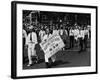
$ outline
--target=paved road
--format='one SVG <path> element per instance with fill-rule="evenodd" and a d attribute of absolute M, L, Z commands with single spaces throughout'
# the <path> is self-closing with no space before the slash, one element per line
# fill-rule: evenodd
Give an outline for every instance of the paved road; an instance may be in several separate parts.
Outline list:
<path fill-rule="evenodd" d="M 56 68 L 67 67 L 75 67 L 86 66 L 90 66 L 91 65 L 90 62 L 91 64 L 90 60 L 91 58 L 90 57 L 91 53 L 90 55 L 91 51 L 90 53 L 90 48 L 87 48 L 87 50 L 80 53 L 77 51 L 80 49 L 76 48 L 72 48 L 74 49 L 69 49 L 62 51 L 64 50 L 62 50 L 57 53 L 56 54 L 57 58 L 56 59 L 55 65 L 52 66 L 52 68 Z M 41 51 L 37 51 L 38 56 L 39 54 L 40 59 L 38 63 L 36 64 L 31 65 L 33 66 L 27 67 L 28 62 L 26 61 L 27 62 L 23 65 L 23 69 L 35 69 L 46 68 L 44 60 L 44 56 L 42 55 L 45 54 Z"/>

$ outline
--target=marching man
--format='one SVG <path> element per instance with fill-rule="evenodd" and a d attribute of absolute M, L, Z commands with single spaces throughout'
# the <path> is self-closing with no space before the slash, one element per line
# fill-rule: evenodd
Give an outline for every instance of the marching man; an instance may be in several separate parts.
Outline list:
<path fill-rule="evenodd" d="M 30 29 L 30 33 L 28 35 L 26 39 L 26 44 L 28 47 L 28 58 L 29 62 L 27 66 L 31 66 L 32 64 L 32 56 L 35 56 L 37 60 L 36 59 L 36 64 L 38 60 L 38 57 L 36 53 L 35 46 L 37 43 L 37 36 L 35 32 L 35 30 L 32 30 L 33 28 L 32 24 L 29 28 Z"/>
<path fill-rule="evenodd" d="M 48 27 L 46 30 L 46 33 L 43 38 L 43 41 L 47 41 L 47 40 L 50 36 Z M 44 54 L 46 66 L 48 69 L 50 67 L 49 58 L 45 55 L 47 54 Z"/>
<path fill-rule="evenodd" d="M 74 39 L 77 41 L 78 40 L 79 30 L 80 29 L 76 28 L 74 30 Z"/>
<path fill-rule="evenodd" d="M 43 38 L 45 34 L 45 30 L 44 32 L 43 27 L 42 25 L 40 32 L 39 31 L 39 35 L 42 43 Z"/>
<path fill-rule="evenodd" d="M 56 58 L 56 56 L 54 55 L 49 58 L 48 59 L 48 55 L 47 57 L 45 53 L 45 56 L 44 54 L 46 66 L 48 68 L 52 67 L 51 66 L 50 60 L 52 60 L 53 64 L 55 62 Z M 52 35 L 49 33 L 49 29 L 47 27 L 46 32 L 46 33 L 43 39 L 43 41 L 45 41 Z"/>
<path fill-rule="evenodd" d="M 53 26 L 53 34 L 59 34 L 59 33 L 55 26 Z"/>

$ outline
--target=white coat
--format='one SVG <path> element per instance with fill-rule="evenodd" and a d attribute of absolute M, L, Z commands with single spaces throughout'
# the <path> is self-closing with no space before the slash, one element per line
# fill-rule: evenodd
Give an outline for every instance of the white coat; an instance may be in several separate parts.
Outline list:
<path fill-rule="evenodd" d="M 74 31 L 74 38 L 77 40 L 78 39 L 79 31 L 80 30 L 76 29 Z"/>
<path fill-rule="evenodd" d="M 41 30 L 40 30 L 39 34 L 41 41 L 42 41 L 45 34 L 45 31 Z"/>
<path fill-rule="evenodd" d="M 70 29 L 69 34 L 69 36 L 74 36 L 74 30 Z"/>
<path fill-rule="evenodd" d="M 85 35 L 85 31 L 84 30 L 80 30 L 79 33 L 78 37 L 84 39 Z"/>

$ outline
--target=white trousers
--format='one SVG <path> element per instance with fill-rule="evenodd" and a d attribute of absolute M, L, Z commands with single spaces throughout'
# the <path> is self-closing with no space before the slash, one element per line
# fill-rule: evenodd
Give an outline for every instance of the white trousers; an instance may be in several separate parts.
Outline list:
<path fill-rule="evenodd" d="M 56 60 L 56 55 L 53 55 L 51 58 L 54 63 Z"/>
<path fill-rule="evenodd" d="M 54 56 L 51 56 L 52 62 L 55 62 L 56 60 L 56 55 L 52 55 Z M 45 55 L 45 62 L 49 62 L 49 58 Z"/>
<path fill-rule="evenodd" d="M 35 44 L 29 43 L 28 46 L 28 54 L 29 64 L 32 64 L 32 56 L 38 56 L 36 55 Z"/>

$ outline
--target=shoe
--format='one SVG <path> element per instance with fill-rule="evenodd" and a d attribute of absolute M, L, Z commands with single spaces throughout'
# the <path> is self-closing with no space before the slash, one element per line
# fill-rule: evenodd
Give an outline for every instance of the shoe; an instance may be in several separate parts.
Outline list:
<path fill-rule="evenodd" d="M 46 62 L 46 68 L 51 68 L 51 67 L 50 63 Z"/>
<path fill-rule="evenodd" d="M 29 64 L 27 65 L 28 67 L 32 65 L 33 64 Z"/>
<path fill-rule="evenodd" d="M 27 66 L 30 67 L 28 66 L 32 66 L 32 63 L 29 63 Z"/>

